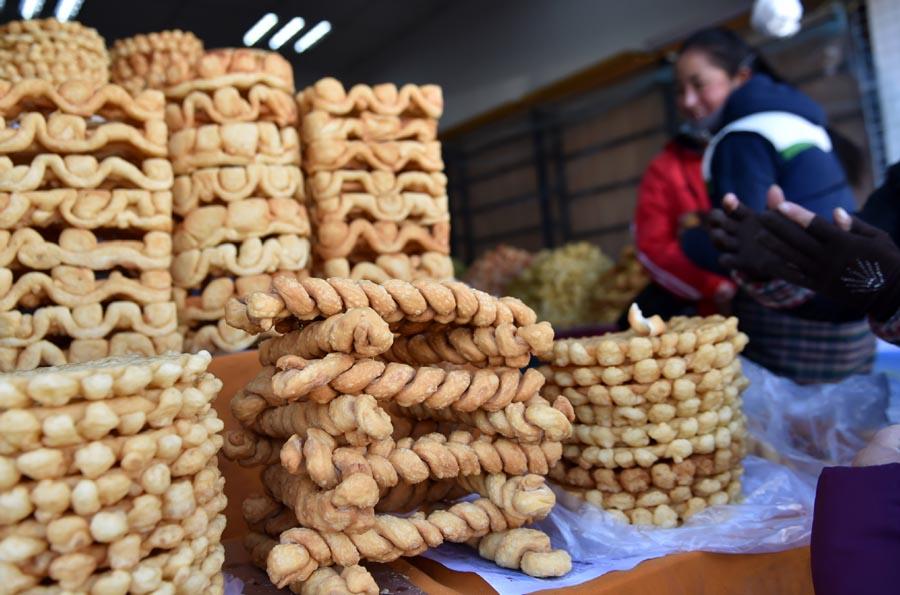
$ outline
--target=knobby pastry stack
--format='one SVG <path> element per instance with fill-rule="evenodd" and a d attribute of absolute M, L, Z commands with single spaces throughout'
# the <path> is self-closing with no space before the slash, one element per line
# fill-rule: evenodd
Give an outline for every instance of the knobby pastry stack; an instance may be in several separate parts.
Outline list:
<path fill-rule="evenodd" d="M 709 505 L 729 503 L 739 496 L 746 433 L 739 395 L 747 385 L 737 356 L 747 343 L 747 336 L 737 331 L 737 319 L 718 316 L 703 318 L 673 318 L 667 325 L 658 317 L 644 319 L 635 305 L 630 312 L 631 331 L 588 339 L 558 340 L 542 358 L 551 364 L 540 368 L 547 380 L 542 393 L 547 399 L 565 397 L 575 410 L 576 423 L 561 460 L 549 475 L 569 491 L 631 523 L 672 527 Z"/>
<path fill-rule="evenodd" d="M 133 593 L 206 594 L 223 592 L 222 566 L 225 554 L 219 540 L 225 527 L 223 481 L 216 464 L 223 425 L 210 405 L 222 383 L 205 370 L 211 358 L 208 353 L 145 358 L 133 356 L 0 375 L 0 583 L 3 593 L 60 593 L 106 595 Z"/>
<path fill-rule="evenodd" d="M 276 278 L 269 293 L 256 293 L 228 303 L 228 322 L 251 333 L 277 329 L 280 334 L 260 344 L 261 373 L 232 399 L 232 413 L 244 429 L 226 435 L 225 455 L 247 466 L 262 465 L 264 494 L 246 499 L 242 510 L 251 530 L 245 542 L 253 558 L 279 587 L 289 586 L 296 592 L 377 592 L 376 584 L 359 563 L 365 560 L 384 562 L 418 554 L 445 541 L 473 544 L 486 558 L 540 577 L 567 573 L 572 563 L 566 551 L 552 550 L 547 534 L 521 527 L 548 515 L 556 500 L 544 477 L 563 454 L 561 441 L 569 436 L 571 409 L 563 398 L 552 405 L 538 394 L 544 379 L 535 371 L 519 372 L 534 352 L 551 349 L 553 330 L 517 299 L 495 298 L 456 282 L 387 282 Z M 476 499 L 452 503 L 468 493 Z"/>
<path fill-rule="evenodd" d="M 174 31 L 127 39 L 114 46 L 113 74 L 131 86 L 150 85 L 161 87 L 167 97 L 166 120 L 170 130 L 169 151 L 175 173 L 174 198 L 175 227 L 172 272 L 186 350 L 239 351 L 251 346 L 257 339 L 224 324 L 224 306 L 229 298 L 268 289 L 273 275 L 307 276 L 310 262 L 310 224 L 303 201 L 304 195 L 292 67 L 280 54 L 250 49 L 224 49 L 202 52 L 202 44 L 191 34 Z"/>
<path fill-rule="evenodd" d="M 0 79 L 13 82 L 36 78 L 60 84 L 70 80 L 80 80 L 102 85 L 109 82 L 108 57 L 105 42 L 97 31 L 75 22 L 60 22 L 54 19 L 41 20 L 13 21 L 0 27 Z"/>
<path fill-rule="evenodd" d="M 119 86 L 79 80 L 57 83 L 39 79 L 28 79 L 13 83 L 0 81 L 0 242 L 0 369 L 6 371 L 85 361 L 122 354 L 154 355 L 182 349 L 182 339 L 178 332 L 170 272 L 172 245 L 172 170 L 168 158 L 163 94 L 149 90 L 133 96 Z"/>
<path fill-rule="evenodd" d="M 364 279 L 380 282 L 393 278 L 409 281 L 420 279 L 449 279 L 454 275 L 449 253 L 449 210 L 440 144 L 437 140 L 437 121 L 444 109 L 440 87 L 405 85 L 399 91 L 392 83 L 374 86 L 356 85 L 348 91 L 335 79 L 326 77 L 297 95 L 302 119 L 301 127 L 304 146 L 304 161 L 315 231 L 314 248 L 319 276 Z"/>

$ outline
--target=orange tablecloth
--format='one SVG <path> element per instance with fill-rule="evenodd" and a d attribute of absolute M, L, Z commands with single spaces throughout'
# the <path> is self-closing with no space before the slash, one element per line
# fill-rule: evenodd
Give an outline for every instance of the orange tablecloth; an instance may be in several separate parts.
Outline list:
<path fill-rule="evenodd" d="M 805 547 L 773 554 L 733 555 L 692 552 L 646 561 L 631 571 L 611 573 L 579 586 L 554 591 L 568 594 L 663 595 L 699 595 L 704 593 L 733 595 L 778 594 L 805 595 L 814 593 L 810 577 L 809 548 Z M 427 593 L 441 595 L 487 593 L 494 591 L 476 574 L 455 572 L 423 557 L 393 561 L 391 566 L 408 577 L 417 586 Z M 230 415 L 229 403 L 234 393 L 246 384 L 260 369 L 255 351 L 214 358 L 209 370 L 223 380 L 224 387 L 216 403 L 216 407 L 228 430 L 239 427 Z M 220 456 L 220 464 L 226 479 L 226 492 L 229 502 L 226 512 L 229 522 L 225 532 L 225 539 L 240 539 L 246 530 L 240 511 L 240 504 L 247 495 L 259 489 L 259 470 L 242 468 Z"/>

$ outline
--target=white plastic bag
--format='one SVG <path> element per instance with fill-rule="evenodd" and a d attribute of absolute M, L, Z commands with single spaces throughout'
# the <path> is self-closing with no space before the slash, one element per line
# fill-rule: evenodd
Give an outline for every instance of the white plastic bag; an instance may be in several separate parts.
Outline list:
<path fill-rule="evenodd" d="M 810 538 L 816 482 L 823 465 L 847 464 L 875 431 L 887 424 L 886 412 L 891 392 L 900 393 L 898 382 L 883 375 L 856 376 L 834 385 L 801 386 L 773 374 L 747 360 L 742 360 L 744 371 L 752 383 L 743 396 L 750 434 L 763 450 L 779 463 L 750 455 L 744 459 L 743 502 L 714 507 L 697 514 L 677 529 L 663 529 L 622 524 L 601 510 L 578 501 L 557 489 L 558 503 L 548 518 L 535 526 L 549 533 L 553 547 L 567 550 L 573 558 L 572 572 L 558 579 L 533 579 L 518 571 L 499 568 L 492 562 L 481 559 L 473 548 L 449 543 L 422 554 L 454 570 L 476 572 L 502 595 L 523 593 L 580 584 L 615 570 L 628 570 L 645 560 L 679 552 L 698 551 L 741 554 L 781 551 L 808 544 Z"/>

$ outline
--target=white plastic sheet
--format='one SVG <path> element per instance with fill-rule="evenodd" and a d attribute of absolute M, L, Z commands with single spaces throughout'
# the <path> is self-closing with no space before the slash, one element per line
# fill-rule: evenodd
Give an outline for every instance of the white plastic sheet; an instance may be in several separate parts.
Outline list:
<path fill-rule="evenodd" d="M 875 430 L 887 424 L 886 412 L 892 388 L 897 395 L 898 384 L 883 375 L 857 376 L 835 385 L 799 386 L 745 360 L 744 369 L 752 384 L 744 394 L 744 409 L 751 434 L 771 454 L 778 450 L 780 463 L 749 455 L 744 462 L 742 503 L 709 508 L 674 530 L 622 524 L 594 506 L 581 503 L 558 491 L 558 504 L 547 519 L 535 525 L 549 533 L 554 547 L 566 549 L 573 558 L 573 570 L 560 579 L 533 579 L 518 571 L 499 568 L 491 562 L 480 558 L 474 549 L 450 543 L 423 554 L 454 570 L 476 572 L 502 595 L 511 595 L 580 584 L 614 570 L 628 570 L 645 560 L 679 552 L 698 551 L 729 553 L 756 553 L 782 551 L 809 543 L 817 476 L 825 464 L 847 464 Z"/>
<path fill-rule="evenodd" d="M 573 570 L 560 579 L 534 579 L 518 571 L 503 569 L 479 557 L 474 549 L 463 545 L 448 544 L 422 554 L 452 569 L 477 573 L 502 595 L 511 595 L 580 584 L 615 570 L 628 570 L 645 560 L 679 552 L 702 551 L 729 553 L 753 553 L 785 550 L 808 543 L 811 525 L 814 489 L 789 469 L 766 460 L 750 456 L 745 461 L 744 487 L 745 501 L 740 504 L 714 507 L 700 513 L 677 529 L 663 529 L 626 525 L 591 505 L 579 502 L 557 491 L 558 503 L 547 519 L 535 525 L 549 534 L 554 547 L 567 550 L 573 558 Z"/>

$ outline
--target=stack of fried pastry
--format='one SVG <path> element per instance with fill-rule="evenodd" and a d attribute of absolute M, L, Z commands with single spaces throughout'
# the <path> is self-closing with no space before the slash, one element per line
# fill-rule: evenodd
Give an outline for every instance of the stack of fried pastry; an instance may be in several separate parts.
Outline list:
<path fill-rule="evenodd" d="M 469 544 L 499 564 L 538 576 L 557 576 L 569 571 L 571 561 L 566 551 L 552 550 L 548 536 L 522 526 L 547 516 L 556 500 L 544 477 L 562 456 L 562 442 L 571 432 L 572 409 L 562 397 L 553 405 L 538 394 L 544 378 L 534 370 L 519 372 L 535 352 L 551 349 L 553 330 L 517 299 L 493 297 L 457 282 L 391 280 L 380 284 L 364 280 L 278 277 L 271 290 L 228 303 L 228 322 L 249 332 L 279 331 L 259 346 L 263 371 L 232 399 L 232 413 L 244 429 L 226 435 L 224 454 L 244 465 L 262 465 L 264 494 L 245 500 L 242 510 L 251 530 L 246 542 L 253 558 L 279 587 L 289 585 L 296 592 L 377 592 L 377 587 L 359 563 L 366 560 L 382 562 L 418 554 L 445 541 Z M 475 499 L 453 502 L 472 493 Z"/>
<path fill-rule="evenodd" d="M 551 364 L 540 368 L 547 381 L 541 393 L 548 399 L 566 397 L 574 409 L 576 422 L 560 463 L 553 468 L 550 476 L 567 490 L 631 523 L 672 527 L 710 505 L 732 502 L 740 493 L 741 460 L 744 455 L 746 432 L 739 393 L 748 385 L 737 357 L 747 343 L 747 336 L 737 330 L 737 319 L 718 316 L 703 318 L 674 318 L 666 324 L 658 317 L 645 319 L 635 305 L 631 307 L 629 331 L 588 339 L 559 340 L 542 358 Z"/>
<path fill-rule="evenodd" d="M 356 85 L 348 91 L 335 79 L 325 78 L 298 94 L 304 150 L 304 161 L 315 231 L 314 248 L 319 276 L 364 279 L 378 282 L 393 278 L 409 281 L 420 279 L 449 279 L 454 275 L 449 253 L 449 216 L 444 168 L 437 136 L 437 121 L 443 110 L 441 87 L 406 85 L 399 90 L 392 83 L 374 86 Z"/>
<path fill-rule="evenodd" d="M 0 81 L 0 285 L 0 369 L 5 371 L 84 361 L 122 354 L 154 355 L 183 349 L 178 332 L 170 272 L 172 240 L 172 168 L 167 158 L 167 131 L 164 119 L 164 98 L 158 91 L 146 91 L 134 96 L 121 87 L 75 80 L 60 84 L 36 78 L 13 83 Z"/>
<path fill-rule="evenodd" d="M 3 593 L 56 593 L 124 595 L 128 593 L 223 593 L 221 536 L 225 526 L 224 480 L 216 466 L 223 425 L 210 405 L 222 383 L 206 371 L 210 354 L 171 355 L 146 358 L 129 356 L 0 375 L 0 582 Z"/>
<path fill-rule="evenodd" d="M 167 99 L 166 119 L 171 131 L 169 149 L 176 176 L 174 191 L 175 232 L 173 238 L 174 256 L 172 270 L 180 323 L 185 333 L 185 350 L 238 351 L 253 345 L 256 338 L 224 324 L 224 308 L 228 298 L 267 289 L 274 275 L 307 276 L 310 250 L 310 224 L 305 207 L 303 179 L 299 168 L 300 154 L 292 66 L 278 54 L 250 49 L 225 49 L 206 52 L 195 65 L 196 78 L 165 88 Z"/>
<path fill-rule="evenodd" d="M 204 48 L 203 43 L 193 33 L 177 30 L 171 30 L 153 33 L 137 35 L 133 37 L 117 40 L 110 51 L 111 71 L 110 76 L 113 81 L 135 94 L 145 89 L 163 90 L 195 78 L 197 64 L 203 56 Z"/>
<path fill-rule="evenodd" d="M 105 43 L 97 31 L 75 22 L 60 22 L 54 19 L 41 20 L 13 21 L 0 27 L 0 79 L 14 82 L 35 78 L 61 83 L 71 80 L 81 80 L 100 85 L 109 82 L 108 56 Z"/>

